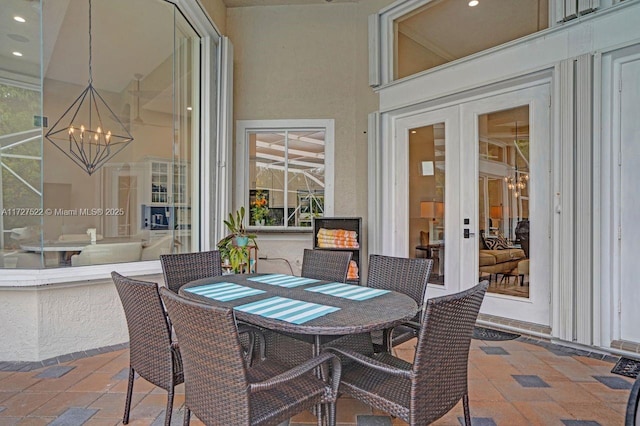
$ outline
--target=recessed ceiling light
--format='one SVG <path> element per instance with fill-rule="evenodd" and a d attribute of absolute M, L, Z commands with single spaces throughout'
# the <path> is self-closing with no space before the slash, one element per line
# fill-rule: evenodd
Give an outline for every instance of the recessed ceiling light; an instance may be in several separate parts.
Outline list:
<path fill-rule="evenodd" d="M 23 17 L 19 16 L 14 16 L 14 20 L 21 23 L 25 23 L 26 21 Z"/>
<path fill-rule="evenodd" d="M 187 107 L 187 111 L 192 111 L 193 108 L 191 107 Z"/>
<path fill-rule="evenodd" d="M 412 135 L 413 134 L 416 134 L 418 132 L 415 130 L 411 130 Z"/>
<path fill-rule="evenodd" d="M 15 56 L 21 57 L 24 55 L 21 52 L 15 51 L 11 53 Z"/>
<path fill-rule="evenodd" d="M 473 0 L 469 1 L 468 5 L 471 7 L 477 6 L 479 3 L 479 1 L 477 0 Z"/>

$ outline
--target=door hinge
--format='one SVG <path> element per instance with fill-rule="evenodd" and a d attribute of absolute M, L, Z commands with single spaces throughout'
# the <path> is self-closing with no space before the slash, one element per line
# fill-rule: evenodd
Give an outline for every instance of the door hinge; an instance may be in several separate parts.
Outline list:
<path fill-rule="evenodd" d="M 621 304 L 621 299 L 619 299 L 618 302 L 618 312 L 620 315 L 621 311 L 622 303 Z"/>
<path fill-rule="evenodd" d="M 622 79 L 619 79 L 618 82 L 619 82 L 618 86 L 618 90 L 621 94 L 622 90 Z"/>
<path fill-rule="evenodd" d="M 622 236 L 621 227 L 620 225 L 618 228 L 618 236 L 617 234 L 618 240 L 621 240 L 621 234 Z"/>

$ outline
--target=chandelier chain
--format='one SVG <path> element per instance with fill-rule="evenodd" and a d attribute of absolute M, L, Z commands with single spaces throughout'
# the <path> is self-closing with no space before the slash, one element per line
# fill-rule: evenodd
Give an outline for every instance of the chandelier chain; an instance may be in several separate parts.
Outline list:
<path fill-rule="evenodd" d="M 89 61 L 88 65 L 89 69 L 89 81 L 88 79 L 89 84 L 92 84 L 92 0 L 89 0 L 89 23 L 88 27 L 89 43 Z"/>

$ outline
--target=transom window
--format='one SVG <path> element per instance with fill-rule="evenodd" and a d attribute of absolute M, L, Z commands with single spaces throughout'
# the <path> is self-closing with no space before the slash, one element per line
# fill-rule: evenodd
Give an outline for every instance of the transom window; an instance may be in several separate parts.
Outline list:
<path fill-rule="evenodd" d="M 481 0 L 472 7 L 467 1 L 453 0 L 434 0 L 425 2 L 424 6 L 410 12 L 395 21 L 395 32 L 397 36 L 396 50 L 395 79 L 399 79 L 464 57 L 545 29 L 549 27 L 548 8 L 548 0 L 506 1 L 493 1 Z"/>

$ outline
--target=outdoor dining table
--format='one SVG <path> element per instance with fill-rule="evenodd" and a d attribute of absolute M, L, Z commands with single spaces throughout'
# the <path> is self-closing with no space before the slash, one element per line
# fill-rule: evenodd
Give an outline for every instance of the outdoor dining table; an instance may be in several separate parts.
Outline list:
<path fill-rule="evenodd" d="M 200 279 L 189 283 L 180 288 L 179 294 L 186 298 L 212 305 L 233 308 L 235 315 L 238 320 L 271 330 L 314 336 L 314 354 L 319 353 L 321 336 L 337 336 L 369 332 L 393 327 L 413 318 L 418 310 L 417 304 L 411 297 L 397 292 L 281 274 L 237 274 Z"/>

